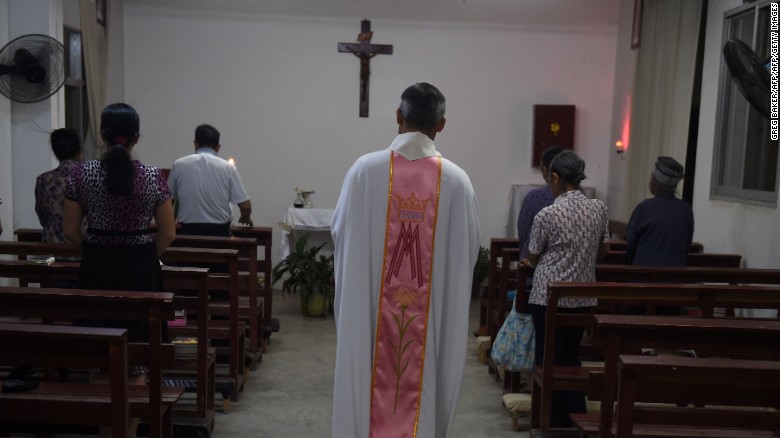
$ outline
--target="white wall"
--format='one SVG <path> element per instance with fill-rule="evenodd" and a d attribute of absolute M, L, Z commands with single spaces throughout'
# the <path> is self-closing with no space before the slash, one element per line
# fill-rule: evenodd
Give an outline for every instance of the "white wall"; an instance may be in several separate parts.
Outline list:
<path fill-rule="evenodd" d="M 696 176 L 694 186 L 695 193 L 693 206 L 696 222 L 695 239 L 703 244 L 706 251 L 736 253 L 742 254 L 747 267 L 762 268 L 780 268 L 780 233 L 776 232 L 780 217 L 777 209 L 751 206 L 738 203 L 710 200 L 710 189 L 716 130 L 716 110 L 718 102 L 717 97 L 721 58 L 723 16 L 724 12 L 743 3 L 739 0 L 709 1 L 704 63 L 698 146 Z"/>
<path fill-rule="evenodd" d="M 11 173 L 13 181 L 12 202 L 12 220 L 2 222 L 10 234 L 4 234 L 3 239 L 12 239 L 12 229 L 23 227 L 40 227 L 34 208 L 34 190 L 36 175 L 56 167 L 56 160 L 51 152 L 48 140 L 50 132 L 57 127 L 64 126 L 64 96 L 61 92 L 43 101 L 29 104 L 12 102 L 10 106 L 10 144 L 13 152 L 10 158 L 12 165 Z M 7 9 L 9 20 L 8 35 L 10 39 L 33 33 L 49 35 L 61 41 L 63 32 L 63 17 L 62 2 L 57 0 L 9 0 Z"/>
<path fill-rule="evenodd" d="M 358 118 L 359 61 L 354 56 L 337 52 L 337 42 L 354 41 L 359 29 L 359 21 L 249 16 L 203 16 L 193 12 L 169 12 L 153 7 L 125 5 L 126 100 L 140 111 L 142 137 L 136 152 L 142 161 L 168 168 L 176 158 L 192 152 L 193 128 L 200 123 L 211 123 L 222 132 L 223 156 L 234 157 L 253 202 L 255 224 L 274 227 L 278 246 L 279 229 L 276 225 L 294 198 L 295 187 L 317 190 L 315 207 L 331 208 L 336 204 L 344 174 L 359 155 L 387 147 L 397 132 L 394 116 L 402 90 L 416 81 L 428 81 L 439 87 L 446 96 L 448 125 L 436 140 L 441 152 L 468 172 L 478 194 L 483 246 L 494 236 L 504 236 L 511 183 L 542 182 L 538 171 L 530 169 L 533 104 L 576 104 L 576 149 L 587 162 L 587 185 L 596 187 L 599 198 L 606 199 L 609 155 L 612 151 L 610 133 L 616 34 L 615 27 L 575 32 L 562 29 L 537 30 L 426 23 L 372 21 L 375 44 L 394 44 L 393 56 L 379 55 L 371 61 L 370 118 Z"/>
<path fill-rule="evenodd" d="M 612 112 L 610 146 L 604 145 L 610 150 L 609 159 L 608 203 L 610 219 L 628 222 L 633 206 L 626 206 L 626 184 L 645 184 L 641 178 L 629 182 L 627 172 L 627 156 L 631 150 L 629 133 L 631 110 L 631 98 L 635 81 L 638 50 L 631 48 L 631 38 L 633 26 L 634 0 L 621 0 L 620 4 L 615 63 L 614 86 L 612 100 Z M 616 152 L 615 144 L 619 140 L 623 142 L 623 147 L 628 150 L 620 154 Z"/>
<path fill-rule="evenodd" d="M 107 77 L 109 78 L 106 82 L 105 99 L 107 104 L 124 100 L 125 82 L 124 21 L 124 0 L 107 0 L 107 33 L 106 37 L 107 53 Z"/>
<path fill-rule="evenodd" d="M 62 0 L 63 22 L 64 26 L 67 26 L 74 29 L 80 29 L 80 19 L 79 6 L 80 0 Z"/>
<path fill-rule="evenodd" d="M 12 196 L 13 186 L 11 134 L 11 105 L 9 100 L 0 95 L 0 198 L 3 202 L 0 206 L 0 222 L 4 228 L 2 235 L 0 235 L 0 240 L 11 240 L 12 233 L 13 201 Z M 9 11 L 8 0 L 0 0 L 0 47 L 4 46 L 9 40 Z"/>

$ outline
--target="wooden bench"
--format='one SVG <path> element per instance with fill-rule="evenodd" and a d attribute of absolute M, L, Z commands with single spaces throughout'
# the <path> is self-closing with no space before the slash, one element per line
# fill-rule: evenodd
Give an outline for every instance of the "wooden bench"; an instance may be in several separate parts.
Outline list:
<path fill-rule="evenodd" d="M 18 241 L 31 242 L 42 242 L 42 235 L 43 237 L 42 229 L 38 228 L 18 228 L 14 230 L 14 234 Z"/>
<path fill-rule="evenodd" d="M 712 317 L 717 306 L 735 305 L 742 303 L 765 308 L 775 308 L 780 305 L 780 287 L 744 286 L 697 284 L 585 283 L 550 283 L 549 301 L 557 303 L 559 298 L 565 297 L 580 298 L 597 298 L 601 309 L 607 304 L 618 304 L 622 305 L 645 304 L 651 314 L 658 305 L 688 306 L 701 308 L 702 317 Z M 567 367 L 554 365 L 556 329 L 560 326 L 580 326 L 592 331 L 595 322 L 591 315 L 582 315 L 560 314 L 557 306 L 548 306 L 546 315 L 545 342 L 543 365 L 535 368 L 533 376 L 531 427 L 550 431 L 550 405 L 553 391 L 587 391 L 590 367 Z M 593 337 L 591 348 L 599 349 L 599 337 Z M 627 319 L 638 318 L 629 315 Z"/>
<path fill-rule="evenodd" d="M 697 355 L 771 360 L 780 361 L 780 320 L 731 319 L 727 318 L 694 318 L 659 316 L 613 315 L 594 315 L 594 337 L 604 345 L 604 366 L 602 375 L 595 378 L 601 385 L 589 385 L 590 397 L 602 401 L 596 430 L 592 430 L 592 419 L 581 415 L 572 416 L 581 420 L 586 433 L 598 432 L 599 436 L 607 437 L 612 425 L 612 414 L 618 386 L 618 357 L 622 354 L 639 354 L 643 348 L 653 348 L 694 350 Z M 740 291 L 741 287 L 727 286 L 724 293 L 743 293 L 755 300 L 762 298 L 767 302 L 780 302 L 780 288 L 752 288 Z M 718 290 L 705 291 L 702 301 L 717 301 Z"/>
<path fill-rule="evenodd" d="M 149 420 L 149 436 L 154 438 L 171 436 L 172 424 L 171 408 L 182 395 L 183 388 L 162 387 L 162 366 L 173 364 L 174 357 L 173 346 L 169 344 L 162 344 L 161 321 L 174 319 L 174 303 L 173 294 L 162 292 L 117 291 L 12 287 L 0 287 L 0 316 L 31 318 L 40 318 L 46 321 L 62 321 L 84 319 L 123 320 L 147 320 L 149 327 L 149 342 L 140 344 L 131 343 L 129 347 L 129 364 L 143 364 L 149 368 L 148 378 L 149 382 L 147 399 L 131 398 L 130 416 Z"/>
<path fill-rule="evenodd" d="M 515 273 L 520 251 L 519 248 L 513 247 L 511 248 L 503 248 L 501 252 L 501 258 L 502 262 L 498 276 L 498 283 L 497 292 L 498 296 L 507 296 L 508 292 L 514 290 L 516 299 L 516 309 L 520 312 L 526 312 L 527 296 L 525 282 L 521 285 L 517 281 Z M 502 380 L 503 388 L 504 392 L 511 392 L 513 388 L 517 388 L 520 384 L 520 373 L 504 373 L 503 380 L 495 363 L 490 360 L 488 362 L 488 372 L 494 375 L 497 380 Z M 490 311 L 488 334 L 492 340 L 494 340 L 504 321 L 509 310 L 504 306 L 497 306 Z M 505 300 L 511 306 L 510 299 Z"/>
<path fill-rule="evenodd" d="M 214 406 L 216 353 L 213 348 L 209 348 L 208 332 L 210 321 L 208 310 L 209 295 L 208 270 L 204 268 L 177 267 L 165 266 L 163 270 L 163 286 L 165 290 L 174 293 L 176 309 L 184 311 L 188 322 L 194 317 L 196 321 L 196 334 L 197 346 L 194 354 L 176 352 L 176 362 L 172 369 L 164 371 L 165 385 L 178 386 L 195 391 L 195 405 L 185 407 L 180 403 L 174 413 L 174 429 L 188 427 L 199 428 L 210 434 L 214 426 Z M 195 291 L 195 297 L 175 293 L 179 291 Z M 169 327 L 169 333 L 172 328 L 175 332 L 175 327 Z"/>
<path fill-rule="evenodd" d="M 258 277 L 257 274 L 262 274 L 263 281 L 262 286 L 247 284 L 248 301 L 246 305 L 250 321 L 255 313 L 250 309 L 260 309 L 253 311 L 261 315 L 262 320 L 259 328 L 254 336 L 250 332 L 250 350 L 255 351 L 259 342 L 263 342 L 263 348 L 267 347 L 271 332 L 279 330 L 278 321 L 272 318 L 272 309 L 273 297 L 271 281 L 272 263 L 271 251 L 273 243 L 273 233 L 271 227 L 257 227 L 231 226 L 231 232 L 235 237 L 254 239 L 256 244 L 261 250 L 256 249 L 254 254 L 248 253 L 244 264 L 239 268 L 250 272 L 250 276 Z M 19 228 L 14 231 L 18 241 L 31 242 L 41 242 L 42 229 Z M 227 249 L 244 249 L 240 247 L 236 248 L 229 244 Z M 183 246 L 193 246 L 181 240 Z M 187 236 L 188 239 L 197 236 Z M 254 266 L 249 265 L 254 260 Z M 261 253 L 263 258 L 258 258 Z"/>
<path fill-rule="evenodd" d="M 214 399 L 215 363 L 214 354 L 207 351 L 209 343 L 208 334 L 208 270 L 201 268 L 166 267 L 162 269 L 164 286 L 167 291 L 185 290 L 198 292 L 195 297 L 176 295 L 174 299 L 175 310 L 185 310 L 194 316 L 206 315 L 196 321 L 196 334 L 198 341 L 197 353 L 192 357 L 183 357 L 177 354 L 173 366 L 164 371 L 166 382 L 175 377 L 176 384 L 186 380 L 186 385 L 167 385 L 171 386 L 183 386 L 189 390 L 195 389 L 196 393 L 194 409 L 179 409 L 179 403 L 173 415 L 173 429 L 185 433 L 191 428 L 200 428 L 210 432 L 214 425 Z M 79 263 L 57 262 L 51 265 L 36 264 L 23 261 L 5 261 L 0 261 L 0 278 L 14 278 L 25 277 L 33 283 L 38 283 L 45 287 L 50 285 L 54 281 L 69 281 L 74 282 L 78 279 Z M 227 387 L 232 388 L 232 383 Z"/>
<path fill-rule="evenodd" d="M 693 253 L 689 253 L 687 259 L 687 266 L 696 267 L 720 267 L 737 268 L 741 267 L 742 256 L 738 254 Z M 611 249 L 600 263 L 617 265 L 624 264 L 628 264 L 628 260 L 626 251 L 613 250 Z"/>
<path fill-rule="evenodd" d="M 238 281 L 237 314 L 239 318 L 247 322 L 249 342 L 246 352 L 249 358 L 249 367 L 253 370 L 261 359 L 262 353 L 262 329 L 264 306 L 264 299 L 259 294 L 257 268 L 258 263 L 257 244 L 256 239 L 249 238 L 200 236 L 184 235 L 179 234 L 172 244 L 172 248 L 177 247 L 199 248 L 203 250 L 222 249 L 238 250 L 239 268 L 235 275 Z M 212 299 L 210 306 L 212 315 L 228 316 L 231 304 L 225 300 Z M 214 274 L 211 282 L 212 288 L 219 288 L 223 285 L 227 286 L 227 282 L 232 280 L 232 272 L 230 278 L 226 275 Z"/>
<path fill-rule="evenodd" d="M 620 355 L 618 365 L 620 388 L 614 432 L 618 438 L 637 436 L 668 436 L 672 434 L 682 437 L 722 436 L 737 437 L 776 437 L 780 431 L 780 414 L 777 410 L 780 391 L 780 362 L 707 358 L 631 356 Z M 679 407 L 637 406 L 636 402 L 692 404 L 703 407 Z"/>
<path fill-rule="evenodd" d="M 227 315 L 223 315 L 226 319 L 217 320 L 212 318 L 209 320 L 208 337 L 210 341 L 218 340 L 227 342 L 227 351 L 221 348 L 217 349 L 218 356 L 226 356 L 227 360 L 226 367 L 220 365 L 218 359 L 217 374 L 222 379 L 227 378 L 230 383 L 230 401 L 237 401 L 239 392 L 243 390 L 247 375 L 244 358 L 245 354 L 244 334 L 246 330 L 246 324 L 238 318 L 238 289 L 238 251 L 233 249 L 220 249 L 177 247 L 169 247 L 160 259 L 167 265 L 188 266 L 192 264 L 228 264 L 228 275 L 208 273 L 209 292 L 227 291 L 228 298 Z M 172 335 L 191 337 L 197 335 L 198 325 L 187 324 L 188 326 L 171 328 Z M 214 315 L 213 308 L 209 305 L 209 316 Z"/>
<path fill-rule="evenodd" d="M 508 295 L 508 291 L 517 290 L 519 278 L 517 276 L 517 263 L 519 260 L 519 248 L 502 248 L 499 254 L 501 262 L 501 266 L 496 270 L 496 284 L 494 288 L 495 292 L 488 314 L 487 330 L 486 334 L 490 336 L 494 339 L 497 332 L 500 328 L 511 306 L 511 300 Z M 503 297 L 502 305 L 499 305 L 499 299 L 496 297 Z"/>
<path fill-rule="evenodd" d="M 26 324 L 0 323 L 0 365 L 55 368 L 64 367 L 97 368 L 110 371 L 110 385 L 96 385 L 69 383 L 40 383 L 37 388 L 22 392 L 0 392 L 0 424 L 36 423 L 60 425 L 67 424 L 101 426 L 110 426 L 113 437 L 127 437 L 129 424 L 128 357 L 127 333 L 125 329 L 117 329 Z"/>
<path fill-rule="evenodd" d="M 628 234 L 627 230 L 628 226 L 627 222 L 619 221 L 610 219 L 608 223 L 608 228 L 609 232 L 613 239 L 624 241 L 627 239 Z"/>
<path fill-rule="evenodd" d="M 627 251 L 627 242 L 623 241 L 615 240 L 609 240 L 609 251 Z M 697 242 L 693 242 L 689 249 L 689 253 L 703 253 L 703 245 Z"/>
<path fill-rule="evenodd" d="M 486 296 L 480 298 L 480 326 L 473 332 L 477 336 L 489 335 L 490 320 L 493 309 L 493 304 L 497 302 L 498 296 L 498 284 L 500 267 L 503 263 L 501 260 L 503 249 L 508 248 L 518 248 L 518 239 L 514 238 L 491 238 L 490 246 L 489 250 L 490 254 L 490 259 L 488 271 L 488 283 L 486 291 Z"/>
<path fill-rule="evenodd" d="M 780 270 L 770 269 L 698 267 L 662 267 L 597 264 L 596 269 L 596 276 L 598 282 L 691 283 L 744 284 L 755 284 L 780 285 Z M 506 298 L 506 291 L 496 287 L 496 292 L 488 306 L 491 310 L 491 320 L 496 321 L 493 327 L 500 327 L 499 321 L 503 321 L 508 313 L 512 303 Z M 514 273 L 517 277 L 516 284 L 524 284 L 532 278 L 534 269 L 519 264 Z M 729 305 L 722 305 L 727 316 L 733 316 L 735 308 L 743 307 L 750 308 L 750 303 L 742 301 Z M 509 372 L 510 384 L 509 392 L 516 392 L 521 389 L 514 383 L 518 377 Z"/>
<path fill-rule="evenodd" d="M 227 290 L 229 299 L 227 320 L 213 321 L 209 324 L 209 339 L 220 339 L 228 342 L 227 361 L 227 369 L 222 368 L 218 370 L 222 380 L 222 384 L 229 387 L 231 400 L 235 401 L 243 387 L 245 379 L 244 352 L 244 324 L 238 320 L 238 254 L 236 250 L 182 248 L 169 247 L 163 255 L 162 260 L 167 263 L 217 263 L 226 264 L 231 275 L 209 274 L 209 290 Z M 46 267 L 24 261 L 13 263 L 4 260 L 0 265 L 0 276 L 19 278 L 21 284 L 27 284 L 30 280 L 39 281 L 42 286 L 52 286 L 54 280 L 76 281 L 78 277 L 78 263 L 58 262 Z M 60 257 L 72 257 L 79 254 L 70 245 L 20 241 L 14 242 L 0 241 L 0 254 L 10 254 L 22 259 L 30 255 L 52 255 Z M 182 329 L 172 329 L 171 333 L 191 337 L 198 336 L 199 328 L 195 325 Z M 164 280 L 166 272 L 163 268 Z"/>
<path fill-rule="evenodd" d="M 635 282 L 700 283 L 747 284 L 780 284 L 780 270 L 774 269 L 739 268 L 705 267 L 665 267 L 597 264 L 596 269 L 596 279 L 600 282 Z"/>
<path fill-rule="evenodd" d="M 271 227 L 258 227 L 232 226 L 231 229 L 233 236 L 241 238 L 250 238 L 255 239 L 259 248 L 258 252 L 257 266 L 256 271 L 259 277 L 261 273 L 263 280 L 262 287 L 258 282 L 258 291 L 263 303 L 262 339 L 263 343 L 263 349 L 267 348 L 271 333 L 279 331 L 279 324 L 278 319 L 273 318 L 273 290 L 271 282 L 273 265 L 272 257 L 273 237 L 273 232 Z M 262 259 L 259 258 L 262 253 Z"/>
<path fill-rule="evenodd" d="M 494 338 L 507 315 L 511 304 L 506 297 L 506 292 L 517 288 L 517 284 L 524 284 L 532 279 L 533 271 L 530 267 L 518 267 L 510 262 L 519 261 L 519 249 L 515 247 L 501 249 L 501 260 L 508 259 L 510 263 L 502 265 L 497 274 L 495 299 L 491 300 L 488 321 L 487 334 Z M 681 276 L 679 272 L 672 278 L 665 277 L 672 270 L 678 270 L 683 267 L 672 267 L 656 272 L 660 267 L 631 267 L 638 269 L 609 268 L 609 266 L 626 266 L 625 251 L 610 251 L 604 260 L 596 268 L 598 281 L 634 281 L 653 282 L 658 281 L 679 283 L 690 282 L 701 282 L 709 280 L 701 280 L 702 276 L 695 270 L 686 270 Z M 688 267 L 726 268 L 739 269 L 741 262 L 741 255 L 735 254 L 690 253 Z M 711 271 L 705 271 L 704 276 L 708 275 Z M 609 242 L 611 245 L 620 243 Z M 648 275 L 651 272 L 655 274 Z"/>
<path fill-rule="evenodd" d="M 219 367 L 218 373 L 229 380 L 230 392 L 232 401 L 238 400 L 238 392 L 243 390 L 245 378 L 244 350 L 244 338 L 245 326 L 238 318 L 238 277 L 239 259 L 237 250 L 225 249 L 169 247 L 160 259 L 165 263 L 170 264 L 187 265 L 193 263 L 205 263 L 224 264 L 228 266 L 228 275 L 216 274 L 209 274 L 209 289 L 216 291 L 228 291 L 227 320 L 212 321 L 209 330 L 209 339 L 220 339 L 228 342 L 228 363 L 226 371 Z M 0 266 L 0 270 L 5 270 L 6 275 L 21 279 L 19 284 L 27 284 L 32 276 L 41 281 L 42 286 L 51 286 L 54 279 L 75 281 L 78 277 L 78 272 L 73 273 L 72 268 L 79 265 L 72 263 L 55 263 L 48 269 L 42 269 L 34 264 L 22 261 L 13 266 Z M 22 260 L 30 255 L 53 255 L 57 257 L 72 257 L 80 255 L 71 245 L 63 244 L 22 241 L 12 242 L 0 241 L 0 254 L 15 255 Z M 170 333 L 182 336 L 197 336 L 197 328 L 195 324 L 188 327 L 175 329 Z M 17 230 L 18 236 L 29 237 L 35 235 L 34 231 L 24 231 Z M 68 270 L 68 274 L 61 273 Z"/>

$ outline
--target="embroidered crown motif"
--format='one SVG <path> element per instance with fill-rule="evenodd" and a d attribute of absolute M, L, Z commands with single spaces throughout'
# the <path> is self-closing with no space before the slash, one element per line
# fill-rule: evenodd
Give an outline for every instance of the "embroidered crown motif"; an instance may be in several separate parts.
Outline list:
<path fill-rule="evenodd" d="M 424 212 L 427 204 L 430 200 L 430 198 L 422 200 L 417 199 L 413 192 L 407 199 L 398 195 L 399 213 L 399 217 L 401 220 L 413 222 L 422 222 L 424 219 Z"/>

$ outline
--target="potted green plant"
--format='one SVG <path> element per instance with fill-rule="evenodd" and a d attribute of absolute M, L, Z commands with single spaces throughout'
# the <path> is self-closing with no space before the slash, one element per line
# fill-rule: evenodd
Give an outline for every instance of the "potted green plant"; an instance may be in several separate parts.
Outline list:
<path fill-rule="evenodd" d="M 490 255 L 488 249 L 482 246 L 480 246 L 477 259 L 474 267 L 472 285 L 472 299 L 478 296 L 483 283 L 487 277 L 489 272 Z"/>
<path fill-rule="evenodd" d="M 301 301 L 301 311 L 304 316 L 320 316 L 324 315 L 326 301 L 333 299 L 334 289 L 333 255 L 326 256 L 319 253 L 325 243 L 316 247 L 306 248 L 309 236 L 305 235 L 297 240 L 294 250 L 274 267 L 272 271 L 273 285 L 283 278 L 282 287 L 282 294 L 294 295 L 299 294 Z"/>

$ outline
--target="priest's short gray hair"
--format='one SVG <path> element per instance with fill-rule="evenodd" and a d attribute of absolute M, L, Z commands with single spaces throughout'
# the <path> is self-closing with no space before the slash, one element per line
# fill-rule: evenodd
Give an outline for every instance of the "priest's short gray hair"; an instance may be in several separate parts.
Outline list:
<path fill-rule="evenodd" d="M 399 108 L 404 119 L 407 123 L 417 128 L 425 130 L 434 128 L 444 117 L 446 105 L 445 99 L 442 93 L 434 86 L 428 83 L 421 82 L 408 87 L 402 94 Z"/>

